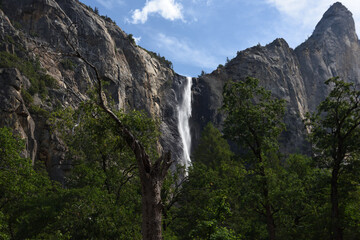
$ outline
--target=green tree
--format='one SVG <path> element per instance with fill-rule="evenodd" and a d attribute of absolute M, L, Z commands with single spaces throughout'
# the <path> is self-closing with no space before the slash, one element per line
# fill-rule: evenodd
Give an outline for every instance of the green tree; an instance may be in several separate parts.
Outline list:
<path fill-rule="evenodd" d="M 313 239 L 325 239 L 328 234 L 326 226 L 328 219 L 327 211 L 329 207 L 327 203 L 327 197 L 328 187 L 327 189 L 328 172 L 316 167 L 312 158 L 297 154 L 291 155 L 281 163 L 281 166 L 278 170 L 271 187 L 272 191 L 275 192 L 276 205 L 280 206 L 276 221 L 277 229 L 277 239 L 302 239 L 306 240 Z"/>
<path fill-rule="evenodd" d="M 347 203 L 352 194 L 358 190 L 359 178 L 356 172 L 358 173 L 360 147 L 357 143 L 360 136 L 360 92 L 353 83 L 346 83 L 336 77 L 328 80 L 324 83 L 333 87 L 333 89 L 325 100 L 321 102 L 316 112 L 312 115 L 308 114 L 307 121 L 310 137 L 313 147 L 314 155 L 319 167 L 325 168 L 331 171 L 330 187 L 331 187 L 330 197 L 331 209 L 331 225 L 330 230 L 332 239 L 337 240 L 343 239 L 344 230 L 349 226 L 345 223 L 346 215 Z"/>
<path fill-rule="evenodd" d="M 71 236 L 77 239 L 87 239 L 94 236 L 105 239 L 140 239 L 141 213 L 141 201 L 139 176 L 137 170 L 135 158 L 132 151 L 119 133 L 115 122 L 96 104 L 92 101 L 81 103 L 77 111 L 70 108 L 55 113 L 52 118 L 53 124 L 63 137 L 69 149 L 67 160 L 74 166 L 67 182 L 67 188 L 78 193 L 78 201 L 83 203 L 75 210 L 79 217 L 76 224 L 69 225 L 67 231 L 71 231 Z M 142 142 L 145 149 L 153 157 L 157 156 L 156 146 L 159 133 L 158 124 L 143 113 L 136 111 L 132 111 L 128 113 L 115 112 L 118 118 L 129 127 L 138 140 Z M 69 218 L 66 222 L 72 223 Z"/>
<path fill-rule="evenodd" d="M 129 40 L 131 44 L 136 45 L 136 42 L 133 36 L 133 34 L 129 34 L 128 37 Z"/>
<path fill-rule="evenodd" d="M 142 201 L 142 235 L 144 240 L 161 240 L 162 236 L 162 215 L 161 190 L 169 169 L 173 162 L 171 159 L 171 152 L 162 153 L 160 157 L 155 157 L 149 152 L 145 148 L 143 144 L 123 121 L 112 110 L 108 105 L 106 96 L 103 90 L 103 85 L 100 73 L 96 67 L 87 60 L 73 43 L 78 41 L 72 41 L 68 38 L 75 35 L 70 33 L 73 29 L 71 24 L 68 29 L 70 34 L 64 37 L 76 56 L 81 59 L 94 71 L 97 82 L 97 86 L 96 90 L 97 94 L 97 100 L 96 102 L 116 125 L 119 135 L 123 138 L 127 145 L 131 150 L 135 157 L 141 185 Z"/>
<path fill-rule="evenodd" d="M 198 146 L 192 159 L 192 165 L 189 169 L 186 181 L 183 183 L 178 203 L 180 207 L 173 209 L 175 219 L 172 225 L 170 226 L 180 239 L 239 239 L 239 235 L 232 229 L 234 221 L 232 221 L 233 210 L 237 207 L 235 196 L 237 192 L 238 185 L 242 183 L 243 171 L 241 165 L 232 159 L 233 155 L 227 142 L 219 131 L 210 122 L 204 129 Z"/>
<path fill-rule="evenodd" d="M 276 237 L 276 228 L 274 216 L 279 210 L 274 205 L 272 201 L 273 197 L 273 193 L 271 187 L 271 181 L 273 181 L 276 168 L 279 164 L 278 151 L 278 137 L 284 128 L 283 120 L 284 108 L 284 100 L 272 98 L 270 92 L 259 86 L 257 79 L 249 77 L 244 80 L 246 81 L 234 82 L 230 81 L 225 85 L 223 95 L 224 99 L 222 109 L 226 115 L 224 126 L 224 132 L 226 137 L 235 142 L 247 152 L 246 163 L 248 166 L 248 186 L 251 186 L 253 194 L 248 196 L 253 209 L 265 217 L 268 235 L 269 239 L 274 240 Z"/>
<path fill-rule="evenodd" d="M 56 196 L 61 195 L 59 185 L 50 181 L 46 173 L 40 171 L 35 171 L 31 163 L 30 159 L 24 158 L 20 155 L 25 148 L 24 141 L 13 135 L 11 130 L 5 127 L 0 129 L 0 235 L 2 239 L 25 239 L 32 238 L 45 231 L 48 224 L 56 218 L 57 213 L 54 207 L 56 205 L 56 209 L 62 209 L 63 205 L 59 202 L 55 202 Z M 49 201 L 50 199 L 55 201 Z"/>
<path fill-rule="evenodd" d="M 228 143 L 222 136 L 221 132 L 217 129 L 209 122 L 205 127 L 202 132 L 202 134 L 198 145 L 194 152 L 194 160 L 198 163 L 202 163 L 215 170 L 219 165 L 220 166 L 222 162 L 230 162 L 234 154 L 232 152 Z"/>
<path fill-rule="evenodd" d="M 99 10 L 96 6 L 94 9 L 94 13 L 98 15 L 99 15 Z"/>

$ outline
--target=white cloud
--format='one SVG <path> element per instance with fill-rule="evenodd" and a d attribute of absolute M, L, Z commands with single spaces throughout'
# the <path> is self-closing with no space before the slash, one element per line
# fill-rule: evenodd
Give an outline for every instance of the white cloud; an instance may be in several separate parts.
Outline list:
<path fill-rule="evenodd" d="M 143 23 L 147 21 L 149 15 L 154 14 L 159 14 L 164 18 L 168 20 L 175 21 L 173 20 L 179 19 L 183 20 L 182 8 L 183 8 L 181 4 L 176 2 L 174 1 L 176 0 L 151 0 L 149 1 L 147 0 L 145 5 L 141 10 L 139 9 L 134 10 L 132 14 L 132 19 L 130 22 L 134 24 Z"/>
<path fill-rule="evenodd" d="M 207 52 L 194 46 L 192 46 L 186 41 L 173 37 L 167 36 L 161 33 L 157 35 L 158 48 L 165 50 L 172 58 L 179 62 L 187 64 L 191 64 L 198 67 L 211 69 L 215 69 L 218 64 L 218 62 L 215 57 L 211 55 Z"/>
<path fill-rule="evenodd" d="M 317 23 L 325 12 L 336 0 L 281 0 L 265 0 L 265 2 L 269 4 L 278 9 L 279 12 L 285 15 L 288 19 L 288 21 L 296 21 L 301 24 L 305 28 L 314 28 Z M 360 1 L 350 0 L 341 0 L 342 4 L 348 8 L 353 14 L 357 29 L 358 34 L 359 33 L 360 27 Z"/>
<path fill-rule="evenodd" d="M 140 43 L 141 39 L 141 37 L 133 37 L 135 41 L 136 44 L 138 45 Z"/>

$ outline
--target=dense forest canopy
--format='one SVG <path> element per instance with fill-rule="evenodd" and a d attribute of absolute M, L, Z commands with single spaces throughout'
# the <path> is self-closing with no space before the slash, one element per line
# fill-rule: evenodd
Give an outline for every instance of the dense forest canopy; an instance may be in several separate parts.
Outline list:
<path fill-rule="evenodd" d="M 180 166 L 178 172 L 168 173 L 161 190 L 162 234 L 164 239 L 351 239 L 360 238 L 359 212 L 360 192 L 359 184 L 360 168 L 358 139 L 360 120 L 359 90 L 353 85 L 335 78 L 328 81 L 333 89 L 314 114 L 308 114 L 306 121 L 309 131 L 309 139 L 313 146 L 313 157 L 298 154 L 288 155 L 279 152 L 278 136 L 284 128 L 283 121 L 284 101 L 272 97 L 271 93 L 258 86 L 258 79 L 248 78 L 242 82 L 229 81 L 224 90 L 224 104 L 222 108 L 227 117 L 224 126 L 224 135 L 210 123 L 205 127 L 199 144 L 192 157 L 193 162 L 185 176 Z M 142 216 L 141 185 L 134 154 L 121 136 L 115 121 L 94 101 L 90 100 L 80 105 L 78 109 L 66 108 L 52 113 L 50 119 L 55 131 L 59 132 L 68 146 L 66 159 L 72 167 L 63 186 L 50 180 L 41 162 L 32 165 L 30 160 L 22 157 L 24 143 L 7 128 L 0 128 L 0 204 L 0 235 L 2 239 L 142 239 L 141 228 Z M 157 158 L 158 123 L 147 117 L 144 113 L 133 111 L 128 113 L 114 112 L 117 116 L 134 134 L 153 158 Z M 232 152 L 226 139 L 234 141 L 243 150 L 237 154 Z"/>

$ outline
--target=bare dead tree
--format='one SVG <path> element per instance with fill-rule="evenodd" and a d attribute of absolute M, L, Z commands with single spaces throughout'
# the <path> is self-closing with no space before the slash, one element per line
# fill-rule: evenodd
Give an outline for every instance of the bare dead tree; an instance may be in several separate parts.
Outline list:
<path fill-rule="evenodd" d="M 97 93 L 99 100 L 98 104 L 116 123 L 123 138 L 134 154 L 136 159 L 138 169 L 140 178 L 142 194 L 142 232 L 143 240 L 162 240 L 162 212 L 161 191 L 164 180 L 171 165 L 173 163 L 170 152 L 164 153 L 157 159 L 152 161 L 149 155 L 142 144 L 126 126 L 122 122 L 117 116 L 107 105 L 106 97 L 103 89 L 101 76 L 96 66 L 87 60 L 76 46 L 74 42 L 74 36 L 71 35 L 71 31 L 75 24 L 71 24 L 68 28 L 68 33 L 65 37 L 66 41 L 72 50 L 72 56 L 80 59 L 94 71 L 97 83 Z"/>

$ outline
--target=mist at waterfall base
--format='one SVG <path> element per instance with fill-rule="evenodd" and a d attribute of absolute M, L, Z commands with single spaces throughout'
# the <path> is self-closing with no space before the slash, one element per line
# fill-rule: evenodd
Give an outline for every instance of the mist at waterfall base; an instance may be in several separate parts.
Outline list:
<path fill-rule="evenodd" d="M 191 139 L 191 138 L 189 122 L 189 117 L 190 119 L 192 109 L 191 108 L 191 94 L 192 78 L 190 77 L 186 77 L 185 85 L 183 89 L 182 97 L 182 101 L 178 107 L 178 128 L 182 142 L 183 148 L 183 153 L 182 164 L 187 170 L 191 163 L 190 155 Z"/>

